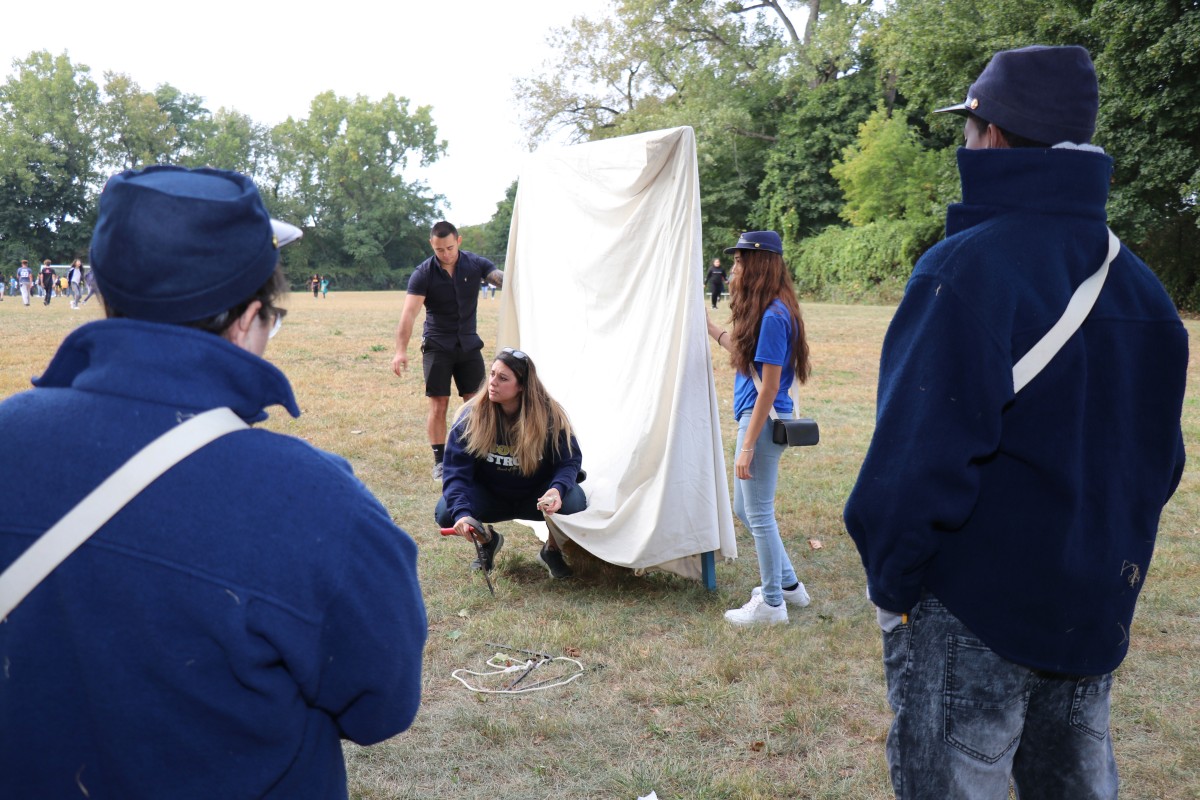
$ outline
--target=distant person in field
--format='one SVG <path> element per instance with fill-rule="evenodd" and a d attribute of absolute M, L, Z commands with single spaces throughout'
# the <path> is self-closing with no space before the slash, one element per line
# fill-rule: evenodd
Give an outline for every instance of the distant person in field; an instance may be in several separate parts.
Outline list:
<path fill-rule="evenodd" d="M 427 621 L 416 569 L 417 548 L 340 458 L 293 437 L 249 426 L 226 433 L 185 457 L 137 494 L 18 603 L 0 626 L 0 794 L 14 798 L 348 798 L 343 740 L 368 745 L 391 738 L 410 726 L 418 709 Z M 280 247 L 301 234 L 297 228 L 271 220 L 252 180 L 236 172 L 159 166 L 115 175 L 101 193 L 89 260 L 99 281 L 107 318 L 82 325 L 68 335 L 33 389 L 0 402 L 0 486 L 19 486 L 32 474 L 54 476 L 54 493 L 15 492 L 0 515 L 0 567 L 4 568 L 144 446 L 200 414 L 224 408 L 247 424 L 265 420 L 269 406 L 300 416 L 288 378 L 262 356 L 284 318 Z M 65 419 L 100 420 L 85 431 L 46 422 Z"/>
<path fill-rule="evenodd" d="M 57 278 L 56 274 L 51 265 L 51 259 L 45 259 L 40 274 L 41 283 L 44 293 L 44 306 L 49 306 Z"/>
<path fill-rule="evenodd" d="M 714 258 L 706 276 L 706 281 L 709 287 L 711 294 L 711 305 L 714 310 L 718 307 L 718 303 L 726 283 L 726 273 L 719 258 Z"/>
<path fill-rule="evenodd" d="M 881 629 L 888 702 L 895 713 L 885 750 L 898 798 L 984 798 L 1115 799 L 1119 793 L 1110 722 L 1112 674 L 1128 652 L 1136 601 L 1150 566 L 1161 510 L 1179 483 L 1186 457 L 1180 423 L 1188 361 L 1187 333 L 1168 294 L 1148 267 L 1106 230 L 1106 202 L 1114 166 L 1112 158 L 1091 144 L 1099 107 L 1096 71 L 1085 48 L 1036 46 L 996 53 L 958 105 L 939 110 L 963 115 L 965 147 L 957 151 L 963 202 L 948 208 L 945 239 L 918 260 L 882 346 L 875 432 L 845 512 L 845 523 L 858 548 Z M 1079 287 L 1108 266 L 1103 286 L 1049 359 L 1037 358 L 1043 338 L 1063 317 Z M 1024 372 L 1031 350 L 1040 367 Z"/>
<path fill-rule="evenodd" d="M 410 279 L 396 335 L 396 350 L 391 367 L 398 376 L 407 371 L 409 343 L 418 310 L 423 304 L 426 313 L 421 341 L 422 363 L 428 407 L 426 431 L 434 456 L 433 479 L 442 480 L 446 437 L 446 424 L 452 377 L 460 397 L 470 399 L 484 383 L 483 342 L 475 329 L 480 280 L 484 280 L 495 286 L 502 286 L 503 274 L 490 260 L 460 249 L 462 237 L 451 223 L 442 220 L 431 228 L 430 243 L 434 255 L 417 266 Z"/>
<path fill-rule="evenodd" d="M 83 280 L 83 267 L 82 260 L 77 258 L 72 263 L 67 276 L 69 287 L 72 309 L 78 309 L 80 305 L 81 293 L 81 284 Z"/>
<path fill-rule="evenodd" d="M 87 295 L 83 298 L 82 303 L 85 303 L 98 293 L 94 273 L 94 269 L 90 268 L 85 271 L 84 280 L 87 287 Z"/>
<path fill-rule="evenodd" d="M 446 449 L 443 492 L 434 514 L 439 525 L 469 539 L 475 537 L 467 518 L 486 523 L 517 519 L 539 521 L 553 514 L 574 514 L 587 508 L 586 496 L 578 484 L 582 455 L 565 410 L 551 397 L 539 379 L 532 359 L 525 352 L 506 347 L 499 352 L 491 366 L 486 389 L 467 402 L 450 432 Z M 538 557 L 554 579 L 570 578 L 572 574 L 552 534 Z M 476 560 L 474 567 L 490 571 L 504 538 L 498 533 L 483 544 L 485 564 Z"/>
<path fill-rule="evenodd" d="M 320 283 L 320 288 L 322 299 L 326 299 L 329 284 L 329 280 L 327 276 L 322 276 Z"/>
<path fill-rule="evenodd" d="M 309 287 L 312 291 L 312 295 L 316 300 L 320 287 L 320 279 L 319 275 L 315 274 L 309 279 Z"/>
<path fill-rule="evenodd" d="M 28 307 L 30 304 L 30 297 L 33 286 L 33 272 L 29 265 L 28 260 L 22 259 L 16 273 L 19 289 L 24 306 Z"/>

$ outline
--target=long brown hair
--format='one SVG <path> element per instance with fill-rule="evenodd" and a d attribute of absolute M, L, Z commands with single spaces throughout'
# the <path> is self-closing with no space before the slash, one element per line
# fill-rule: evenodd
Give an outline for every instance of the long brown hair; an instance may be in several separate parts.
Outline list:
<path fill-rule="evenodd" d="M 528 478 L 536 471 L 549 443 L 556 457 L 559 453 L 559 441 L 564 433 L 570 455 L 573 430 L 566 412 L 549 394 L 538 377 L 533 360 L 520 351 L 504 349 L 495 358 L 512 371 L 522 389 L 518 396 L 519 407 L 515 419 L 508 419 L 500 405 L 490 400 L 485 383 L 473 398 L 465 404 L 460 418 L 465 417 L 465 426 L 461 438 L 467 451 L 477 458 L 486 458 L 496 444 L 504 439 L 516 461 L 519 472 Z"/>
<path fill-rule="evenodd" d="M 790 274 L 781 255 L 761 250 L 738 250 L 735 255 L 740 256 L 741 266 L 735 270 L 736 278 L 731 282 L 732 342 L 731 362 L 735 369 L 746 375 L 752 375 L 753 364 L 764 315 L 772 302 L 777 299 L 784 304 L 793 320 L 792 350 L 795 379 L 805 384 L 811 370 L 804 324 Z"/>

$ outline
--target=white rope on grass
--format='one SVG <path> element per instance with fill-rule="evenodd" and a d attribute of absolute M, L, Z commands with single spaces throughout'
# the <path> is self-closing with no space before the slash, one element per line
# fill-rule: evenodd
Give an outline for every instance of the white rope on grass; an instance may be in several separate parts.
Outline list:
<path fill-rule="evenodd" d="M 567 657 L 542 658 L 519 661 L 501 653 L 497 653 L 485 662 L 494 671 L 486 672 L 479 672 L 463 668 L 454 669 L 450 675 L 471 691 L 479 693 L 506 694 L 520 694 L 555 688 L 569 684 L 584 674 L 584 667 L 580 661 Z M 541 667 L 556 661 L 564 661 L 575 665 L 576 672 L 520 686 L 518 682 L 525 679 L 520 675 L 506 687 L 494 689 L 471 685 L 464 676 L 487 678 L 498 675 L 521 673 L 529 675 Z"/>

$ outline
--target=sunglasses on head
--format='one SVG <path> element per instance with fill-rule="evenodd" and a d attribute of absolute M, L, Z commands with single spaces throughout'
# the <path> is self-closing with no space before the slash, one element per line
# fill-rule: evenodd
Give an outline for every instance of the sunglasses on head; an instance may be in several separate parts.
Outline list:
<path fill-rule="evenodd" d="M 522 361 L 526 361 L 529 358 L 525 352 L 509 347 L 501 348 L 501 354 L 509 354 Z"/>

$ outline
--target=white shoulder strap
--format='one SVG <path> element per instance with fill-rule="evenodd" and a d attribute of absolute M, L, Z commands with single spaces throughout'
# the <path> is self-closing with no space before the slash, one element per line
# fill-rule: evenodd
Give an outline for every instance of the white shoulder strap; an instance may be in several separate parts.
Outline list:
<path fill-rule="evenodd" d="M 793 382 L 789 389 L 788 396 L 793 400 L 793 416 L 795 416 L 795 411 L 798 407 L 798 401 L 794 393 L 796 388 L 796 382 L 793 378 Z M 762 389 L 761 380 L 751 363 L 751 375 L 757 391 L 761 395 Z M 779 418 L 774 408 L 774 402 L 769 407 L 769 418 L 773 420 Z"/>
<path fill-rule="evenodd" d="M 1081 283 L 1072 296 L 1063 314 L 1055 324 L 1013 367 L 1014 393 L 1020 392 L 1053 358 L 1082 324 L 1094 306 L 1108 273 L 1109 266 L 1120 251 L 1120 241 L 1109 228 L 1107 257 L 1100 268 Z"/>
<path fill-rule="evenodd" d="M 63 561 L 114 515 L 156 479 L 192 453 L 225 434 L 249 427 L 231 409 L 222 407 L 199 414 L 158 437 L 127 461 L 46 532 L 0 575 L 0 620 L 5 617 Z"/>

